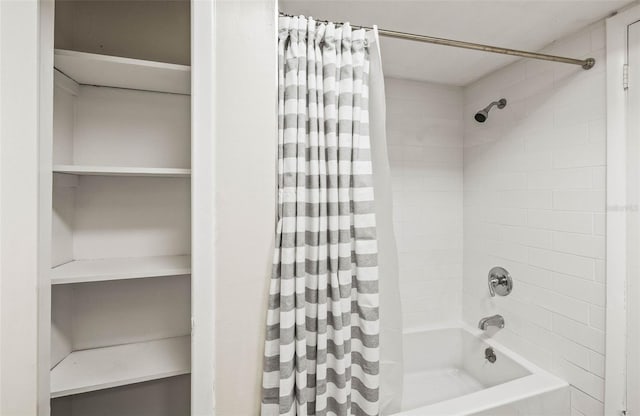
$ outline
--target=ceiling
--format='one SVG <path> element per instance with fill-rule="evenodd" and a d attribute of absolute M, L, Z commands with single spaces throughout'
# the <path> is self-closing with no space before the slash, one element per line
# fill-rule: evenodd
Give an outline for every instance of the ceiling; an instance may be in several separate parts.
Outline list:
<path fill-rule="evenodd" d="M 340 1 L 280 0 L 280 11 L 291 14 L 301 14 L 319 19 L 340 22 L 348 21 L 355 25 L 377 25 L 381 28 L 517 49 L 536 51 L 557 40 L 609 15 L 630 2 L 629 0 L 557 0 L 535 1 L 511 0 L 414 0 L 410 1 L 396 0 L 344 0 Z M 386 76 L 463 86 L 519 59 L 509 56 L 395 39 L 381 38 L 383 66 Z"/>

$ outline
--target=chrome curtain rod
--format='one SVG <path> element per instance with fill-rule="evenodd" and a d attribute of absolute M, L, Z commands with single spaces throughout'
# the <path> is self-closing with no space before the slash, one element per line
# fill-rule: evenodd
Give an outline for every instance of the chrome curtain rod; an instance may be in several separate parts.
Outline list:
<path fill-rule="evenodd" d="M 552 55 L 513 49 L 455 40 L 390 30 L 378 28 L 378 33 L 382 36 L 393 38 L 447 46 L 488 52 L 541 60 L 580 65 L 583 69 L 588 70 L 592 68 L 596 62 L 594 58 L 578 59 Z M 352 27 L 361 29 L 372 30 L 372 27 L 356 25 L 351 25 Z M 296 17 L 285 13 L 280 13 L 281 16 Z M 313 19 L 319 22 L 330 23 L 325 20 L 319 20 Z"/>

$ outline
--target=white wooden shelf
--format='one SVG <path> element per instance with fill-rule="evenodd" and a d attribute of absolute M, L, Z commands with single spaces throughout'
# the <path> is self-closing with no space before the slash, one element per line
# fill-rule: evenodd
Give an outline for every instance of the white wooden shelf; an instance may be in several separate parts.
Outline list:
<path fill-rule="evenodd" d="M 191 173 L 191 169 L 175 168 L 158 168 L 136 167 L 123 167 L 101 166 L 73 165 L 53 165 L 53 173 L 61 173 L 90 176 L 128 176 L 171 177 L 189 177 Z"/>
<path fill-rule="evenodd" d="M 111 56 L 66 50 L 56 49 L 54 57 L 54 67 L 79 84 L 93 85 L 141 90 L 182 94 L 190 94 L 190 66 Z"/>
<path fill-rule="evenodd" d="M 182 336 L 151 341 L 85 350 L 75 351 L 70 354 L 51 370 L 51 397 L 53 398 L 99 390 L 114 387 L 190 373 L 190 352 L 191 344 L 189 336 Z"/>
<path fill-rule="evenodd" d="M 85 260 L 77 260 L 63 264 L 52 269 L 51 284 L 65 284 L 114 280 L 167 276 L 191 274 L 190 256 L 185 255 L 177 256 L 161 256 L 130 258 L 120 258 Z"/>

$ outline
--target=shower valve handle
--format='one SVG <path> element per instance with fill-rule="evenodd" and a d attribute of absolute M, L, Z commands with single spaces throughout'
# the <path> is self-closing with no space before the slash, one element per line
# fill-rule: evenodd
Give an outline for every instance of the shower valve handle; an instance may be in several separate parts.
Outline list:
<path fill-rule="evenodd" d="M 491 269 L 488 275 L 488 286 L 491 297 L 495 297 L 496 293 L 500 296 L 506 296 L 511 293 L 513 288 L 513 284 L 512 279 L 508 271 L 502 267 L 496 266 Z"/>
<path fill-rule="evenodd" d="M 494 287 L 498 284 L 499 284 L 499 279 L 495 278 L 489 280 L 489 290 L 491 297 L 495 297 L 495 291 Z"/>

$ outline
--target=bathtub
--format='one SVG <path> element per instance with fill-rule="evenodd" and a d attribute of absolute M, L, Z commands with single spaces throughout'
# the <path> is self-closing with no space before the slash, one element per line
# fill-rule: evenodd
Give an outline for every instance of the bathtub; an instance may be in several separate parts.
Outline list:
<path fill-rule="evenodd" d="M 568 383 L 536 366 L 485 335 L 479 330 L 463 324 L 452 324 L 445 327 L 431 327 L 404 331 L 404 363 L 405 369 L 402 411 L 394 416 L 447 416 L 452 415 L 519 416 L 526 415 L 537 416 L 566 415 L 570 414 L 569 392 Z M 496 359 L 493 364 L 484 357 L 486 348 L 492 348 Z"/>

